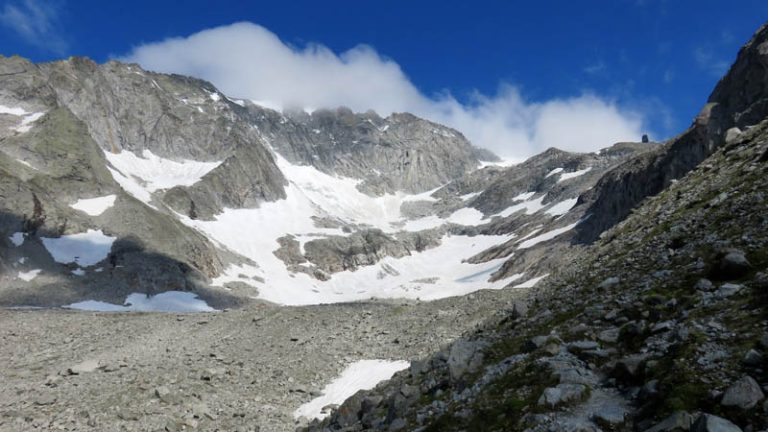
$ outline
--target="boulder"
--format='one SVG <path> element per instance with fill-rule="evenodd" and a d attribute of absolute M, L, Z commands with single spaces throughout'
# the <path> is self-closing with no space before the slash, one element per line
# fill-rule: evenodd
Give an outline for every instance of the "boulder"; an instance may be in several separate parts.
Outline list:
<path fill-rule="evenodd" d="M 615 378 L 621 382 L 630 383 L 640 382 L 644 373 L 644 368 L 647 356 L 643 354 L 639 354 L 628 356 L 617 361 L 611 372 L 611 377 Z"/>
<path fill-rule="evenodd" d="M 742 132 L 738 127 L 731 127 L 733 128 L 729 128 L 726 132 L 725 138 L 725 142 L 728 144 L 734 142 L 741 136 Z"/>
<path fill-rule="evenodd" d="M 693 416 L 687 412 L 683 411 L 677 411 L 659 423 L 648 429 L 644 432 L 681 432 L 690 430 L 694 420 Z"/>
<path fill-rule="evenodd" d="M 744 288 L 743 285 L 730 283 L 725 283 L 715 292 L 715 296 L 719 298 L 727 298 L 732 296 L 740 292 Z"/>
<path fill-rule="evenodd" d="M 714 289 L 714 285 L 709 279 L 703 278 L 702 277 L 694 286 L 694 288 L 700 291 L 711 291 Z"/>
<path fill-rule="evenodd" d="M 541 335 L 542 336 L 536 336 L 530 339 L 523 344 L 523 351 L 527 352 L 531 352 L 536 350 L 540 348 L 545 345 L 549 337 Z"/>
<path fill-rule="evenodd" d="M 732 384 L 725 392 L 721 401 L 721 405 L 728 407 L 734 407 L 746 410 L 754 408 L 765 397 L 758 383 L 751 376 L 745 376 Z"/>
<path fill-rule="evenodd" d="M 723 418 L 709 414 L 702 414 L 693 425 L 692 432 L 742 432 L 742 429 L 731 422 Z"/>
<path fill-rule="evenodd" d="M 482 364 L 483 357 L 482 350 L 487 344 L 483 342 L 464 340 L 459 340 L 452 345 L 448 356 L 448 364 L 450 376 L 454 380 L 458 380 L 466 374 L 477 371 Z"/>
<path fill-rule="evenodd" d="M 721 257 L 713 274 L 717 279 L 724 280 L 731 280 L 738 279 L 746 275 L 752 268 L 752 266 L 742 251 L 738 250 L 733 250 L 726 253 Z"/>
<path fill-rule="evenodd" d="M 546 388 L 538 400 L 537 405 L 548 406 L 553 408 L 560 405 L 571 402 L 575 402 L 582 399 L 586 395 L 587 387 L 581 384 L 559 384 L 558 386 Z"/>
<path fill-rule="evenodd" d="M 745 355 L 742 361 L 745 365 L 753 367 L 757 367 L 763 364 L 764 360 L 763 355 L 755 349 L 750 349 Z"/>

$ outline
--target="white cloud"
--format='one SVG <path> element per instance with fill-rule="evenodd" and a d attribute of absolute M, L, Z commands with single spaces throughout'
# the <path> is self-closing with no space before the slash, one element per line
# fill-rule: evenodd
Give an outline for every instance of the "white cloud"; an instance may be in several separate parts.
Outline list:
<path fill-rule="evenodd" d="M 20 2 L 9 2 L 5 4 L 0 12 L 0 24 L 14 31 L 23 39 L 29 43 L 43 49 L 62 55 L 67 49 L 67 44 L 58 32 L 58 8 L 56 2 L 41 2 L 37 0 L 24 0 Z"/>
<path fill-rule="evenodd" d="M 319 43 L 297 48 L 287 45 L 266 28 L 250 23 L 238 23 L 202 31 L 185 38 L 175 38 L 137 46 L 121 60 L 139 63 L 147 69 L 161 72 L 187 74 L 209 80 L 230 96 L 266 101 L 279 106 L 309 107 L 313 108 L 347 106 L 356 111 L 375 110 L 384 116 L 394 112 L 410 112 L 459 129 L 477 145 L 488 148 L 503 156 L 518 159 L 530 156 L 549 147 L 556 147 L 577 151 L 592 151 L 624 140 L 638 140 L 643 132 L 643 123 L 640 115 L 590 93 L 575 97 L 534 103 L 525 99 L 518 89 L 508 84 L 502 84 L 496 95 L 472 94 L 467 102 L 461 102 L 447 92 L 433 96 L 424 95 L 408 78 L 397 63 L 377 53 L 371 46 L 359 45 L 338 55 Z"/>

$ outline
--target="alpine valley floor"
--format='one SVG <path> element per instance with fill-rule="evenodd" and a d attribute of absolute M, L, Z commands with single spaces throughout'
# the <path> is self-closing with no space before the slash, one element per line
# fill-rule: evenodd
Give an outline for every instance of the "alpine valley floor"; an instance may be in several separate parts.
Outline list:
<path fill-rule="evenodd" d="M 512 309 L 522 290 L 511 289 L 487 291 L 429 302 L 407 301 L 383 301 L 313 306 L 281 307 L 265 304 L 248 305 L 244 308 L 212 313 L 99 313 L 58 310 L 0 310 L 0 382 L 0 431 L 52 430 L 97 430 L 101 431 L 152 430 L 290 431 L 307 421 L 293 417 L 298 407 L 319 396 L 322 389 L 348 365 L 358 360 L 414 360 L 426 356 L 483 322 L 492 312 Z"/>

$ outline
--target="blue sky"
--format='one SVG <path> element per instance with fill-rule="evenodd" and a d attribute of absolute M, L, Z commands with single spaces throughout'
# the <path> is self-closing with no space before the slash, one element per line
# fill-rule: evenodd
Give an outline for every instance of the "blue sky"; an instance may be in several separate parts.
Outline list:
<path fill-rule="evenodd" d="M 415 98 L 443 104 L 430 106 L 422 100 L 404 105 L 371 103 L 381 111 L 408 109 L 458 127 L 472 130 L 466 134 L 504 154 L 503 147 L 485 143 L 495 133 L 489 122 L 517 124 L 538 120 L 542 106 L 560 113 L 586 106 L 613 109 L 627 121 L 624 134 L 647 131 L 657 138 L 666 138 L 685 129 L 747 38 L 768 18 L 768 1 L 667 0 L 542 1 L 406 1 L 368 2 L 362 1 L 218 2 L 202 1 L 169 2 L 157 1 L 108 2 L 85 0 L 12 0 L 0 2 L 0 52 L 5 55 L 18 54 L 40 62 L 75 55 L 90 56 L 101 63 L 116 56 L 134 60 L 151 69 L 201 75 L 229 91 L 259 99 L 261 89 L 223 83 L 232 71 L 208 71 L 186 54 L 176 63 L 159 62 L 157 56 L 146 55 L 140 47 L 240 22 L 251 22 L 278 38 L 284 45 L 301 55 L 317 43 L 338 57 L 341 64 L 352 62 L 344 55 L 362 44 L 371 48 L 371 71 L 397 67 L 401 75 L 392 80 L 406 82 L 406 93 L 418 92 Z M 524 128 L 529 147 L 507 152 L 514 156 L 525 156 L 552 142 L 534 137 L 538 132 Z M 519 108 L 489 117 L 486 112 L 508 102 L 511 91 Z M 252 31 L 242 28 L 228 36 L 249 44 Z M 311 100 L 347 103 L 344 95 L 328 99 L 325 95 Z M 181 48 L 162 46 L 157 49 L 194 50 L 189 43 Z M 599 116 L 572 122 L 598 121 L 612 117 Z M 518 117 L 515 121 L 498 120 L 503 114 Z M 303 73 L 310 74 L 312 67 L 295 66 Z M 514 142 L 515 128 L 508 135 L 503 141 Z M 347 104 L 358 110 L 365 101 Z M 568 102 L 563 106 L 550 107 L 551 102 Z M 458 105 L 449 108 L 445 95 Z M 259 63 L 237 67 L 260 68 Z M 566 130 L 552 139 L 563 139 Z M 289 97 L 277 92 L 272 98 Z"/>

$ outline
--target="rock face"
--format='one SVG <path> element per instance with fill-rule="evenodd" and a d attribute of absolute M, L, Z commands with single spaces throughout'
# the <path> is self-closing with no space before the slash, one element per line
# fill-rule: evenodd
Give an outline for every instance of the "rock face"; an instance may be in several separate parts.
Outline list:
<path fill-rule="evenodd" d="M 380 230 L 363 230 L 346 237 L 334 236 L 322 239 L 308 241 L 304 246 L 306 260 L 325 272 L 332 273 L 348 270 L 354 270 L 362 266 L 372 265 L 386 257 L 398 258 L 415 253 L 421 252 L 431 247 L 437 246 L 442 233 L 434 230 L 417 233 L 408 233 L 398 238 L 386 234 Z"/>
<path fill-rule="evenodd" d="M 497 157 L 491 153 L 472 146 L 460 132 L 406 113 L 394 114 L 384 119 L 373 112 L 358 114 L 344 108 L 333 110 L 321 109 L 309 114 L 303 111 L 294 111 L 283 114 L 244 101 L 253 122 L 278 152 L 293 163 L 313 166 L 325 172 L 364 180 L 360 186 L 362 190 L 378 195 L 400 191 L 419 193 L 434 189 L 459 177 L 476 168 L 479 160 L 496 161 Z"/>
<path fill-rule="evenodd" d="M 600 180 L 594 189 L 583 197 L 583 202 L 589 206 L 588 213 L 595 215 L 578 227 L 575 241 L 579 243 L 590 243 L 596 240 L 600 234 L 626 217 L 644 198 L 657 194 L 670 185 L 672 181 L 685 175 L 726 142 L 726 131 L 733 127 L 745 130 L 763 120 L 768 112 L 768 24 L 758 30 L 751 40 L 740 51 L 734 64 L 709 97 L 707 103 L 688 130 L 643 157 L 629 161 Z"/>
<path fill-rule="evenodd" d="M 748 410 L 753 408 L 765 398 L 759 384 L 750 376 L 746 376 L 731 385 L 725 392 L 721 401 L 722 405 L 730 407 L 736 407 L 744 410 Z"/>

